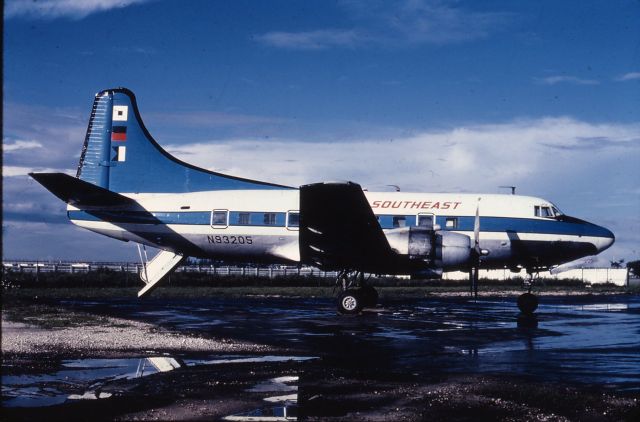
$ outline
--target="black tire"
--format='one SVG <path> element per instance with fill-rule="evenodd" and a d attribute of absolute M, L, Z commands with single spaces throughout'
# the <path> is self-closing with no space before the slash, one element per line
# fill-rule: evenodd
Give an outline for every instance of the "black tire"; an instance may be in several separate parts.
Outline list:
<path fill-rule="evenodd" d="M 363 300 L 363 307 L 374 307 L 377 305 L 379 297 L 377 290 L 373 286 L 367 285 L 361 288 L 361 293 Z"/>
<path fill-rule="evenodd" d="M 538 300 L 537 296 L 531 293 L 524 293 L 518 297 L 517 303 L 520 310 L 524 315 L 531 315 L 535 312 L 538 307 Z"/>
<path fill-rule="evenodd" d="M 338 296 L 338 304 L 337 302 L 338 311 L 343 314 L 358 314 L 362 310 L 363 306 L 363 296 L 359 290 L 351 289 L 341 292 Z"/>

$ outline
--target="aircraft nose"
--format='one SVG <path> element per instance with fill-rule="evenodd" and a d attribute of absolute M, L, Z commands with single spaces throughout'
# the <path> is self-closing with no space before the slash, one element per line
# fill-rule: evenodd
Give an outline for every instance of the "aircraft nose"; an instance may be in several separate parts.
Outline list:
<path fill-rule="evenodd" d="M 599 236 L 595 246 L 599 253 L 607 249 L 612 246 L 615 241 L 615 235 L 609 230 L 603 227 L 598 227 L 602 230 L 602 234 Z"/>

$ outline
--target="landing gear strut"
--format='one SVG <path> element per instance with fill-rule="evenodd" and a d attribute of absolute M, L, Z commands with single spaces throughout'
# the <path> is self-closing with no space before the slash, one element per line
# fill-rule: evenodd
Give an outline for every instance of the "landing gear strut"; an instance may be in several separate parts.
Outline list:
<path fill-rule="evenodd" d="M 363 273 L 359 271 L 352 272 L 345 270 L 338 275 L 336 284 L 341 290 L 338 299 L 337 307 L 339 312 L 345 314 L 357 314 L 365 307 L 376 306 L 378 299 L 378 294 L 374 287 L 367 284 Z"/>
<path fill-rule="evenodd" d="M 540 275 L 536 273 L 528 272 L 529 279 L 524 282 L 523 286 L 527 288 L 527 292 L 519 296 L 517 302 L 519 308 L 523 315 L 529 316 L 533 315 L 536 310 L 538 306 L 538 298 L 535 294 L 531 293 L 531 291 L 536 281 L 539 276 Z"/>

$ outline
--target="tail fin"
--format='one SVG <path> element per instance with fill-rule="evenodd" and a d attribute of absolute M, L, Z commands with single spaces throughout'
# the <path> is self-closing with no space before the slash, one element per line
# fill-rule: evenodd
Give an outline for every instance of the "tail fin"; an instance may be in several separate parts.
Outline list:
<path fill-rule="evenodd" d="M 290 187 L 224 175 L 202 169 L 180 161 L 163 150 L 147 131 L 141 119 L 134 94 L 130 90 L 123 88 L 104 90 L 96 94 L 77 172 L 77 178 L 114 192 L 129 193 L 149 192 L 178 193 L 213 190 L 258 189 L 286 189 Z"/>

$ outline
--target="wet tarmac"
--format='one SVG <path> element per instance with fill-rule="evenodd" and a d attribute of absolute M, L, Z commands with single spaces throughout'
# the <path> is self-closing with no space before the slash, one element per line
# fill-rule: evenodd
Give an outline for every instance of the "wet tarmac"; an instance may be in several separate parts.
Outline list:
<path fill-rule="evenodd" d="M 57 304 L 73 310 L 141 321 L 171 330 L 214 338 L 225 338 L 274 346 L 280 352 L 269 355 L 182 355 L 169 350 L 156 350 L 126 359 L 61 359 L 57 367 L 44 373 L 22 373 L 15 367 L 2 377 L 3 407 L 12 408 L 63 405 L 88 399 L 98 401 L 112 398 L 113 394 L 126 398 L 126 389 L 110 389 L 109 385 L 116 383 L 120 386 L 138 378 L 153 379 L 158 373 L 187 368 L 207 368 L 207 378 L 234 364 L 238 379 L 247 378 L 240 391 L 259 399 L 247 401 L 243 411 L 225 415 L 226 420 L 248 420 L 268 416 L 292 421 L 300 414 L 305 418 L 372 414 L 387 408 L 401 385 L 423 394 L 447 380 L 512 380 L 537 386 L 551 385 L 623 397 L 640 397 L 640 297 L 631 295 L 543 297 L 536 318 L 522 318 L 518 313 L 514 298 L 483 298 L 475 302 L 462 297 L 391 300 L 358 316 L 341 316 L 336 314 L 334 301 L 327 299 L 280 298 L 138 300 L 133 298 L 84 301 L 61 301 Z M 327 406 L 336 406 L 340 409 L 326 414 Z M 353 398 L 356 389 L 366 398 Z M 386 389 L 387 393 L 378 399 L 374 396 Z M 422 410 L 411 415 L 424 415 Z M 388 382 L 396 383 L 390 390 Z"/>

